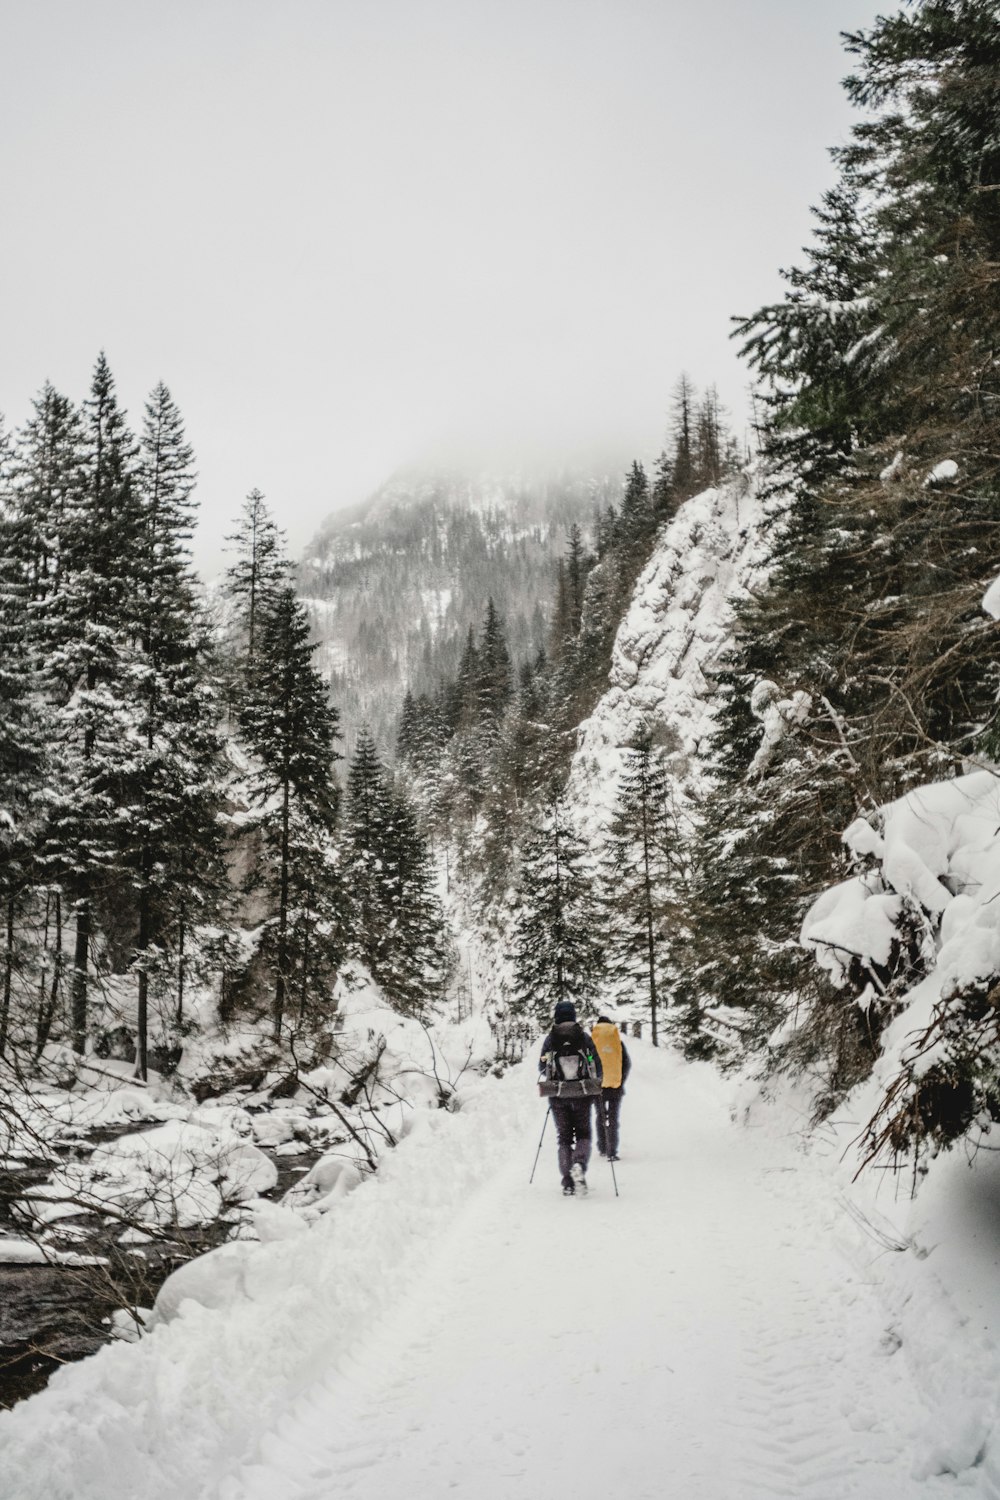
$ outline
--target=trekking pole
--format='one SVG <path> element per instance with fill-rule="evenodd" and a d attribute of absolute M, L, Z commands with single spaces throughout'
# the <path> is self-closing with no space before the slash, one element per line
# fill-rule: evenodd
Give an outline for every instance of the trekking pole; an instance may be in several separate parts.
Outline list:
<path fill-rule="evenodd" d="M 532 1183 L 540 1154 L 543 1140 L 550 1112 L 550 1107 L 548 1107 L 546 1113 L 540 1138 L 535 1160 L 529 1180 L 529 1186 Z"/>
<path fill-rule="evenodd" d="M 600 1097 L 597 1103 L 597 1109 L 601 1111 L 602 1115 L 602 1120 L 605 1127 L 605 1133 L 603 1138 L 608 1149 L 606 1153 L 613 1180 L 615 1196 L 620 1196 L 619 1194 L 613 1160 L 610 1153 L 610 1145 L 609 1136 L 607 1132 L 608 1126 L 607 1117 L 604 1113 L 604 1102 L 603 1097 Z"/>

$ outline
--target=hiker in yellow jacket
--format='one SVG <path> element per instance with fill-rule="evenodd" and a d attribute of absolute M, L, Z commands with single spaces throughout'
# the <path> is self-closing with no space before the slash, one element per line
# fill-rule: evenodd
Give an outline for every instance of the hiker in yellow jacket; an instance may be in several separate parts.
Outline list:
<path fill-rule="evenodd" d="M 602 1064 L 602 1093 L 596 1104 L 596 1137 L 598 1153 L 614 1161 L 619 1160 L 619 1118 L 625 1083 L 631 1068 L 631 1060 L 615 1023 L 609 1017 L 606 1010 L 602 1010 L 591 1034 Z"/>

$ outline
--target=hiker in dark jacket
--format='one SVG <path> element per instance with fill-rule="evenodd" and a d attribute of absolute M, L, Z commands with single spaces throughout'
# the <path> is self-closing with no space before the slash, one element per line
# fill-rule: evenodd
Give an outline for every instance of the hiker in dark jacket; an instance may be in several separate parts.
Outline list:
<path fill-rule="evenodd" d="M 574 1098 L 550 1098 L 549 1105 L 557 1130 L 558 1162 L 564 1195 L 587 1192 L 586 1174 L 591 1152 L 591 1097 Z M 601 1061 L 591 1037 L 577 1021 L 575 1005 L 565 1000 L 556 1004 L 552 1028 L 543 1042 L 539 1062 L 539 1082 L 547 1076 L 549 1058 L 562 1044 L 566 1044 L 593 1061 L 597 1076 L 601 1078 Z"/>
<path fill-rule="evenodd" d="M 631 1068 L 631 1060 L 617 1027 L 606 1011 L 602 1010 L 592 1031 L 592 1038 L 602 1063 L 602 1094 L 596 1101 L 596 1138 L 598 1153 L 614 1161 L 619 1160 L 619 1118 L 625 1083 Z"/>

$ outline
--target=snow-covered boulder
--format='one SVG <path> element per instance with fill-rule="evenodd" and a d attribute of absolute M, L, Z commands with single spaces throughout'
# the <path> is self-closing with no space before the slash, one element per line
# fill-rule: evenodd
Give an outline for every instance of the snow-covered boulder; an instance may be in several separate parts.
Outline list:
<path fill-rule="evenodd" d="M 317 1161 L 307 1173 L 287 1191 L 282 1200 L 282 1206 L 299 1211 L 308 1210 L 325 1213 L 340 1199 L 357 1187 L 362 1180 L 362 1175 L 354 1161 L 342 1154 L 330 1154 Z"/>
<path fill-rule="evenodd" d="M 958 463 L 952 459 L 945 459 L 935 465 L 926 477 L 924 483 L 925 487 L 936 487 L 953 481 L 958 476 Z"/>
<path fill-rule="evenodd" d="M 50 1182 L 33 1190 L 23 1203 L 40 1224 L 105 1204 L 147 1223 L 188 1227 L 215 1221 L 227 1205 L 258 1196 L 277 1185 L 277 1170 L 273 1162 L 250 1142 L 228 1130 L 214 1130 L 193 1120 L 172 1119 L 150 1130 L 127 1135 L 97 1148 L 88 1161 L 66 1163 L 55 1172 Z"/>

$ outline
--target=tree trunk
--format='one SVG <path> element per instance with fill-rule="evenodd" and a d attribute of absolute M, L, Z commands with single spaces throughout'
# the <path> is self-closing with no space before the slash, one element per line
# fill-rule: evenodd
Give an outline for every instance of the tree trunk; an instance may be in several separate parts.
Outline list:
<path fill-rule="evenodd" d="M 47 981 L 47 962 L 52 904 L 52 891 L 47 889 L 38 991 L 38 1001 L 36 1015 L 36 1059 L 42 1047 L 39 1039 L 42 1035 L 43 1023 L 46 1007 Z"/>
<path fill-rule="evenodd" d="M 277 963 L 277 972 L 274 1001 L 273 1032 L 275 1040 L 280 1039 L 285 1002 L 286 984 L 289 862 L 290 786 L 286 776 L 283 789 L 278 928 Z"/>
<path fill-rule="evenodd" d="M 310 930 L 308 918 L 308 905 L 305 919 L 302 964 L 298 1018 L 300 1028 L 304 1022 L 307 996 L 309 945 Z M 309 899 L 311 900 L 311 891 Z"/>
<path fill-rule="evenodd" d="M 558 827 L 556 827 L 554 844 L 555 856 L 555 895 L 556 905 L 555 909 L 556 923 L 559 939 L 556 950 L 556 986 L 558 999 L 564 998 L 563 989 L 562 935 L 563 930 L 562 915 L 561 868 Z"/>
<path fill-rule="evenodd" d="M 148 1007 L 148 972 L 144 967 L 139 969 L 138 976 L 136 1053 L 135 1076 L 143 1081 L 147 1081 Z"/>
<path fill-rule="evenodd" d="M 44 996 L 44 987 L 40 990 L 40 1005 L 36 1038 L 36 1062 L 47 1044 L 58 1002 L 63 960 L 62 939 L 61 893 L 57 890 L 54 894 L 54 909 L 55 935 L 52 978 L 47 1005 Z M 46 943 L 49 935 L 46 929 Z M 42 984 L 44 985 L 44 970 Z"/>
<path fill-rule="evenodd" d="M 0 1058 L 5 1057 L 8 1037 L 14 956 L 14 938 L 15 896 L 10 894 L 7 901 L 6 944 L 2 1001 L 0 1001 Z"/>
<path fill-rule="evenodd" d="M 647 904 L 647 931 L 650 1001 L 651 1009 L 651 1039 L 654 1046 L 658 1046 L 657 1015 L 657 1008 L 658 1004 L 655 973 L 655 955 L 652 912 L 651 907 Z"/>
<path fill-rule="evenodd" d="M 75 943 L 71 988 L 72 1040 L 73 1049 L 82 1056 L 85 1050 L 87 1027 L 88 997 L 88 967 L 91 926 L 91 914 L 89 902 L 84 900 L 77 904 Z"/>
<path fill-rule="evenodd" d="M 658 1046 L 657 1007 L 657 995 L 655 971 L 655 950 L 653 920 L 652 883 L 650 873 L 649 848 L 649 835 L 647 821 L 646 792 L 644 786 L 642 806 L 643 828 L 644 886 L 647 933 L 648 964 L 651 1017 L 651 1039 L 654 1046 Z"/>
<path fill-rule="evenodd" d="M 139 956 L 137 1010 L 136 1076 L 145 1081 L 148 1075 L 147 1053 L 148 1049 L 148 954 L 150 939 L 151 916 L 148 884 L 144 882 L 140 895 L 138 944 Z"/>
<path fill-rule="evenodd" d="M 76 903 L 76 923 L 75 946 L 71 987 L 71 1020 L 73 1049 L 81 1056 L 85 1053 L 88 1013 L 88 968 L 91 933 L 91 911 L 89 899 L 84 897 Z M 94 751 L 96 732 L 89 719 L 84 732 L 83 759 L 88 766 Z M 92 694 L 97 686 L 97 669 L 91 661 L 87 669 L 87 693 Z M 99 435 L 97 457 L 98 469 L 101 463 L 101 441 Z M 92 623 L 97 623 L 93 616 Z"/>
<path fill-rule="evenodd" d="M 186 963 L 185 952 L 186 927 L 183 907 L 178 917 L 178 958 L 176 1022 L 179 1028 L 183 1020 L 184 1006 L 185 970 Z"/>

